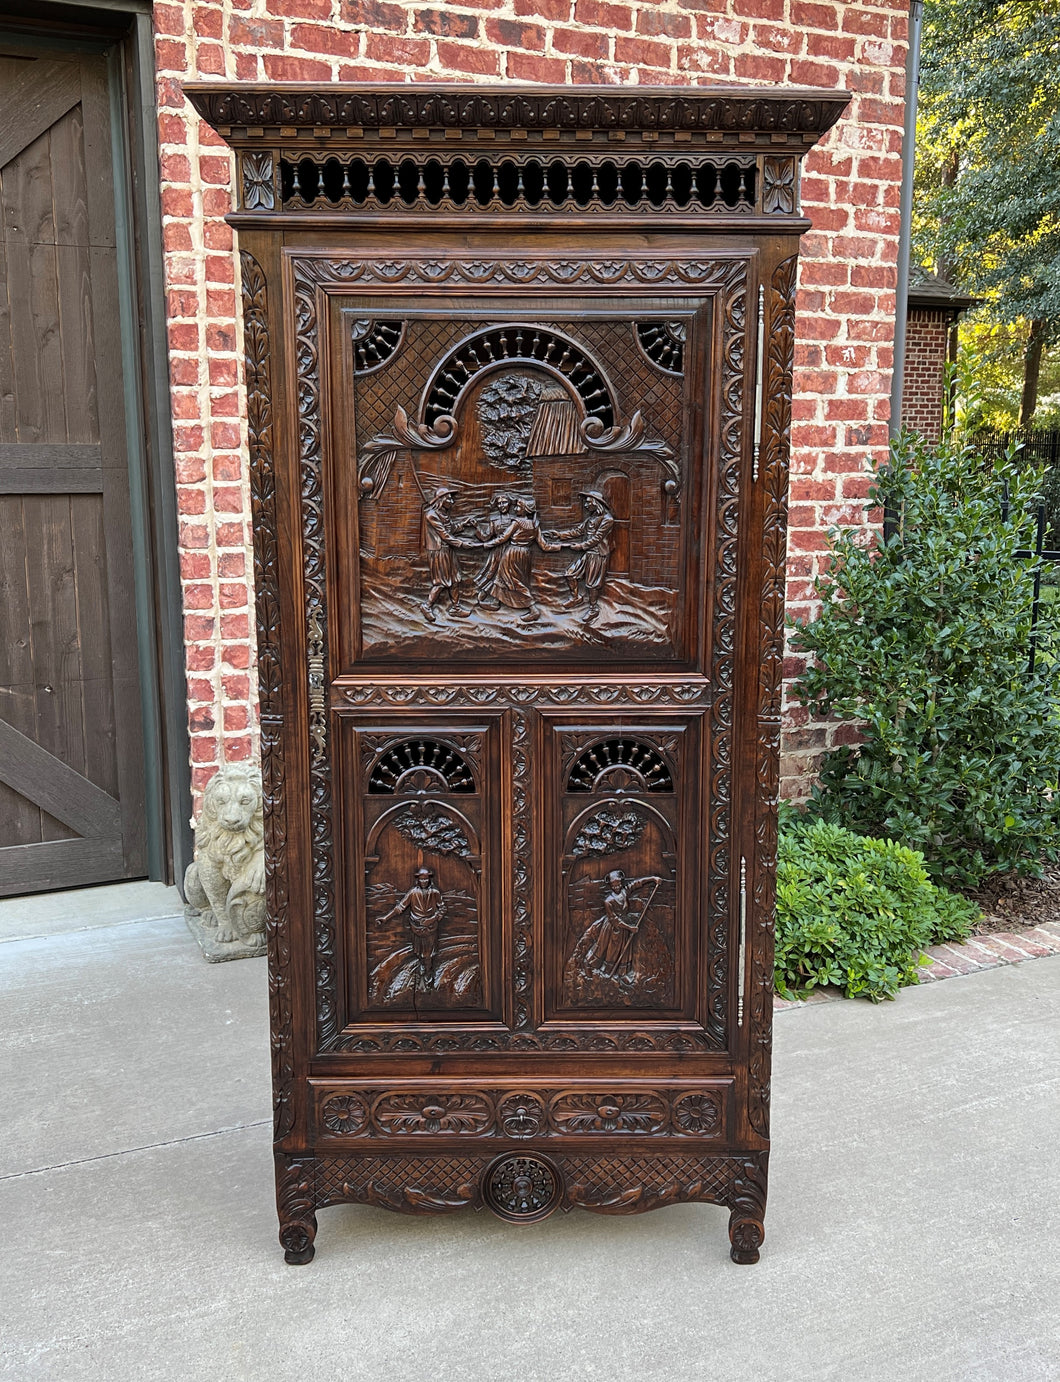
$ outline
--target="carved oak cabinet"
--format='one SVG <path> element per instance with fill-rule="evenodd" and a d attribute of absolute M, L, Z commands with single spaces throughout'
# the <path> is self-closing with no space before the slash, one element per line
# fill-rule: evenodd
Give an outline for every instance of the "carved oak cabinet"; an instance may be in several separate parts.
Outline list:
<path fill-rule="evenodd" d="M 351 1200 L 417 1213 L 486 1207 L 507 1220 L 535 1221 L 560 1206 L 623 1214 L 691 1200 L 728 1206 L 733 1259 L 757 1261 L 766 1203 L 777 784 L 787 463 L 801 156 L 842 113 L 845 94 L 814 90 L 459 87 L 191 87 L 192 104 L 236 150 L 253 505 L 266 834 L 276 1163 L 281 1241 L 292 1264 L 311 1260 L 318 1207 Z"/>

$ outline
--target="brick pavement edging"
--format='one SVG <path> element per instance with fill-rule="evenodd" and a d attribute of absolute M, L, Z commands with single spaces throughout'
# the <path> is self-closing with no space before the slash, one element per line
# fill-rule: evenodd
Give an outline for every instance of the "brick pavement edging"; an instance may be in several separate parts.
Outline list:
<path fill-rule="evenodd" d="M 931 947 L 926 952 L 932 963 L 919 969 L 919 981 L 923 983 L 968 974 L 1049 955 L 1060 954 L 1060 921 L 1042 923 L 1037 927 L 1017 932 L 998 932 L 973 937 L 963 944 L 948 943 Z M 843 993 L 835 988 L 814 989 L 805 1001 L 786 1000 L 774 995 L 774 1012 L 842 999 Z"/>

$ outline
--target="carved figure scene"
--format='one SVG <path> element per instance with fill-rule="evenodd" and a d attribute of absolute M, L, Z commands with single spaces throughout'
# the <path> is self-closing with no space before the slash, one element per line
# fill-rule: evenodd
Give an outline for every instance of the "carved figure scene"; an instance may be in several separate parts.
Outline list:
<path fill-rule="evenodd" d="M 370 1007 L 422 1010 L 480 1007 L 482 997 L 479 939 L 480 848 L 475 827 L 465 810 L 475 814 L 478 803 L 473 794 L 463 798 L 464 811 L 438 797 L 439 790 L 463 792 L 474 785 L 466 761 L 449 747 L 429 740 L 414 740 L 386 750 L 371 769 L 366 807 L 369 817 L 366 853 L 366 887 L 368 998 Z"/>
<path fill-rule="evenodd" d="M 633 656 L 676 650 L 675 614 L 681 562 L 679 433 L 655 434 L 634 393 L 625 412 L 601 366 L 569 333 L 521 324 L 482 329 L 421 361 L 419 399 L 414 388 L 416 353 L 425 323 L 407 321 L 401 350 L 391 363 L 355 378 L 358 414 L 390 424 L 358 441 L 361 630 L 365 657 L 424 652 L 462 656 L 548 650 L 579 657 L 591 646 Z M 626 356 L 634 373 L 649 368 L 625 321 L 614 371 L 620 379 Z M 654 371 L 679 401 L 683 380 Z"/>
<path fill-rule="evenodd" d="M 674 1000 L 675 863 L 668 825 L 652 810 L 630 801 L 603 802 L 595 810 L 580 817 L 572 827 L 564 869 L 567 897 L 568 955 L 563 974 L 564 1003 L 572 1007 L 672 1007 Z"/>
<path fill-rule="evenodd" d="M 195 829 L 195 858 L 184 873 L 185 919 L 208 961 L 216 961 L 262 955 L 265 948 L 265 883 L 262 787 L 260 771 L 245 765 L 230 765 L 219 770 L 206 787 L 201 815 Z"/>

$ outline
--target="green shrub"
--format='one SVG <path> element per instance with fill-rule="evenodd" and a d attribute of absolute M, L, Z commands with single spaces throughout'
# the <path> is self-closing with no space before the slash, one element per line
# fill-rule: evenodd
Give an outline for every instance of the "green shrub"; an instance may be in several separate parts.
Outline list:
<path fill-rule="evenodd" d="M 811 807 L 816 813 L 862 833 L 887 836 L 922 851 L 935 880 L 975 885 L 992 872 L 1037 872 L 1042 858 L 1056 859 L 1060 842 L 1060 661 L 1057 636 L 1060 605 L 1043 601 L 1038 628 L 1039 652 L 1033 674 L 1028 669 L 1032 624 L 1033 563 L 1015 554 L 1032 546 L 1037 493 L 1043 473 L 1012 462 L 985 463 L 969 448 L 942 443 L 932 448 L 908 434 L 895 444 L 889 464 L 876 470 L 868 505 L 881 505 L 885 495 L 901 519 L 891 538 L 866 541 L 864 529 L 832 532 L 832 571 L 815 583 L 824 606 L 820 616 L 796 635 L 796 645 L 817 657 L 796 685 L 796 695 L 816 712 L 861 722 L 862 743 L 834 751 L 825 761 Z"/>
<path fill-rule="evenodd" d="M 916 983 L 920 953 L 927 945 L 966 938 L 979 913 L 974 904 L 930 882 L 921 854 L 890 841 L 863 837 L 820 819 L 804 817 L 791 822 L 787 814 L 780 834 L 778 860 L 775 985 L 782 998 L 802 997 L 814 987 L 827 984 L 841 988 L 847 997 L 864 996 L 875 1002 L 895 996 L 900 988 Z"/>

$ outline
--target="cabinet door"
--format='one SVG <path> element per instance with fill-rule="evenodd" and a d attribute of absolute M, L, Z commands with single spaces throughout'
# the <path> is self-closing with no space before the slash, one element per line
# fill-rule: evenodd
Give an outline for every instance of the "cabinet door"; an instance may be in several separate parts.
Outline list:
<path fill-rule="evenodd" d="M 328 789 L 313 793 L 318 954 L 318 1037 L 345 1050 L 408 1049 L 409 1038 L 431 1050 L 590 1049 L 612 1040 L 625 1049 L 724 1049 L 731 977 L 731 754 L 738 478 L 743 440 L 747 259 L 558 264 L 539 257 L 521 264 L 294 261 L 305 562 L 313 770 Z"/>

